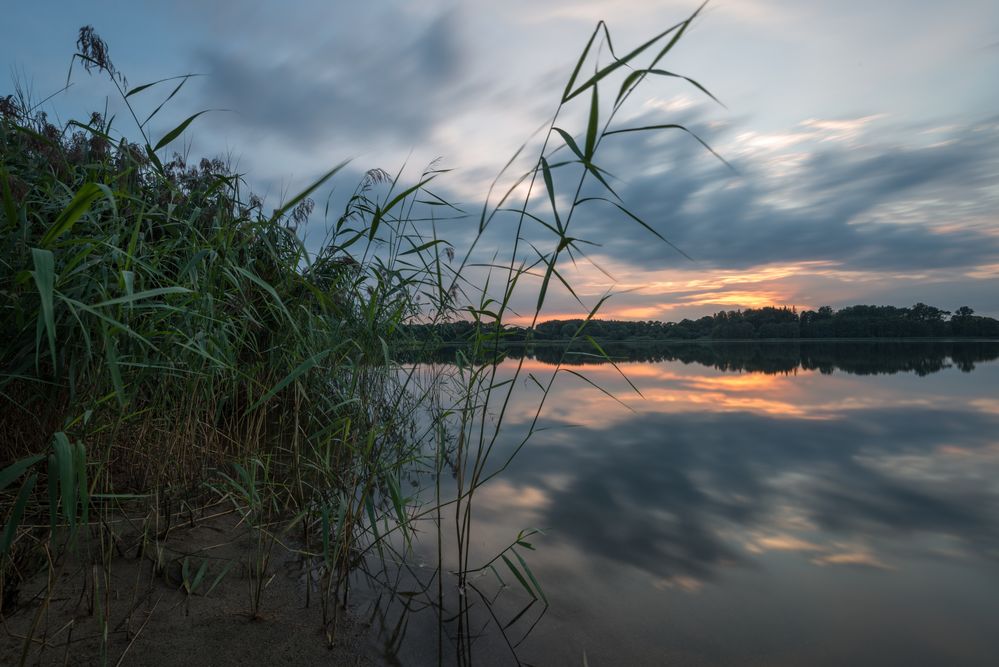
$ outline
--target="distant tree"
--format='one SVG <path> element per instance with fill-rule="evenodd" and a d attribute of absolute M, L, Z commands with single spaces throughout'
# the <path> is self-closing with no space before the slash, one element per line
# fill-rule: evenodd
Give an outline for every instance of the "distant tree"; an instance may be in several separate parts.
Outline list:
<path fill-rule="evenodd" d="M 584 334 L 603 341 L 647 341 L 708 338 L 721 339 L 907 338 L 918 337 L 999 337 L 999 320 L 975 315 L 972 308 L 963 305 L 953 313 L 920 302 L 910 307 L 852 305 L 835 312 L 831 306 L 822 306 L 816 311 L 806 310 L 798 313 L 795 308 L 781 307 L 722 311 L 695 320 L 685 319 L 678 323 L 664 323 L 659 321 L 589 320 L 583 330 Z M 505 341 L 560 341 L 570 339 L 584 322 L 578 319 L 541 321 L 533 330 L 507 325 L 501 333 Z M 435 325 L 414 324 L 409 326 L 410 335 L 419 340 L 464 341 L 473 334 L 474 326 L 470 321 L 454 321 Z"/>

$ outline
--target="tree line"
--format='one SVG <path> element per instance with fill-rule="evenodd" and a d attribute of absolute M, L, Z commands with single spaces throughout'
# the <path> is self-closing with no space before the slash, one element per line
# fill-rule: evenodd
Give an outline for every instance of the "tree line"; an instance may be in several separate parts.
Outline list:
<path fill-rule="evenodd" d="M 768 374 L 790 374 L 802 370 L 831 374 L 836 371 L 857 375 L 874 375 L 908 373 L 924 376 L 950 368 L 966 372 L 974 371 L 977 364 L 999 360 L 999 341 L 937 340 L 816 340 L 800 339 L 794 342 L 742 341 L 695 342 L 677 341 L 628 342 L 605 342 L 600 345 L 607 357 L 596 354 L 590 345 L 568 348 L 563 345 L 506 345 L 500 353 L 501 359 L 526 357 L 548 364 L 575 367 L 625 362 L 676 362 L 706 366 L 725 372 L 748 372 Z M 468 351 L 456 346 L 435 346 L 428 349 L 401 350 L 397 358 L 403 363 L 461 363 L 459 357 L 467 358 Z"/>
<path fill-rule="evenodd" d="M 856 305 L 836 310 L 829 306 L 799 312 L 795 307 L 767 307 L 756 309 L 722 311 L 695 320 L 684 319 L 679 322 L 610 320 L 593 319 L 586 323 L 581 333 L 602 341 L 619 341 L 771 339 L 878 338 L 920 338 L 959 337 L 984 338 L 999 337 L 999 320 L 975 314 L 972 308 L 963 305 L 953 312 L 920 303 L 908 307 Z M 532 329 L 513 325 L 502 325 L 502 338 L 509 342 L 532 341 L 567 341 L 575 336 L 585 321 L 581 319 L 543 321 Z M 408 325 L 407 330 L 418 340 L 452 342 L 467 340 L 475 329 L 474 321 L 461 320 L 445 323 Z"/>

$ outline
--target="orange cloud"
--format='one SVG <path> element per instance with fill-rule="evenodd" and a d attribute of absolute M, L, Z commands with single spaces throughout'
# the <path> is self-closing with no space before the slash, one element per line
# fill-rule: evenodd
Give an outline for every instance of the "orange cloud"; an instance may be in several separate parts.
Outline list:
<path fill-rule="evenodd" d="M 754 553 L 760 553 L 766 551 L 794 551 L 799 552 L 820 551 L 824 548 L 816 544 L 789 534 L 780 534 L 757 538 L 745 546 L 748 550 Z"/>
<path fill-rule="evenodd" d="M 695 306 L 710 305 L 752 308 L 759 308 L 781 304 L 785 304 L 790 296 L 786 293 L 771 291 L 732 291 L 730 292 L 708 292 L 680 297 L 686 305 Z"/>
<path fill-rule="evenodd" d="M 818 565 L 846 565 L 863 566 L 881 569 L 889 570 L 893 568 L 883 562 L 871 553 L 863 551 L 847 551 L 819 557 L 811 561 Z"/>

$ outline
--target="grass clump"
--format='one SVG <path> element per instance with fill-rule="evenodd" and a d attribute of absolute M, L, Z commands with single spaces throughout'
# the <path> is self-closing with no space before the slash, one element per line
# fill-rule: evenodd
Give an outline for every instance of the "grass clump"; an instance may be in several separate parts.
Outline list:
<path fill-rule="evenodd" d="M 0 107 L 0 330 L 4 331 L 0 359 L 0 461 L 31 463 L 4 471 L 3 493 L 23 492 L 22 517 L 53 511 L 53 527 L 69 518 L 68 495 L 54 505 L 35 501 L 38 493 L 61 483 L 44 470 L 44 459 L 64 441 L 74 455 L 54 460 L 65 493 L 71 476 L 84 510 L 99 498 L 117 502 L 126 494 L 168 499 L 197 495 L 216 469 L 266 462 L 274 478 L 284 480 L 275 510 L 305 509 L 319 487 L 342 486 L 359 465 L 377 478 L 392 459 L 386 448 L 406 444 L 383 353 L 397 324 L 412 313 L 408 296 L 375 261 L 356 259 L 349 250 L 358 216 L 372 203 L 366 196 L 382 172 L 368 174 L 319 253 L 310 256 L 296 231 L 313 211 L 312 187 L 270 213 L 239 176 L 218 158 L 189 165 L 182 156 L 160 161 L 173 132 L 153 144 L 140 124 L 141 142 L 115 137 L 112 121 L 99 114 L 57 128 L 24 97 L 7 96 Z M 5 605 L 14 602 L 19 575 L 18 553 L 37 553 L 38 542 L 67 537 L 58 529 L 44 536 L 9 521 L 2 575 Z M 130 89 L 108 60 L 106 47 L 90 29 L 83 29 L 78 59 L 109 77 L 130 109 L 136 95 L 154 93 L 143 86 Z M 27 490 L 26 474 L 39 475 L 38 490 Z"/>

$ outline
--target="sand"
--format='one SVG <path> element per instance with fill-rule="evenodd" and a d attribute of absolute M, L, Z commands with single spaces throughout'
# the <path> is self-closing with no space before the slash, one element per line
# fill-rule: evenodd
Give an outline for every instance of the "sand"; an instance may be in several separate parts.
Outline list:
<path fill-rule="evenodd" d="M 203 513 L 201 518 L 170 530 L 163 542 L 166 566 L 157 571 L 155 554 L 139 554 L 139 540 L 122 538 L 111 562 L 110 575 L 83 565 L 86 549 L 99 550 L 98 544 L 82 544 L 78 554 L 65 557 L 57 568 L 58 582 L 47 606 L 43 604 L 47 589 L 45 572 L 27 580 L 21 590 L 17 608 L 3 617 L 0 638 L 0 665 L 18 665 L 29 628 L 37 621 L 26 665 L 128 665 L 157 667 L 199 665 L 211 666 L 280 665 L 385 665 L 378 655 L 370 628 L 347 610 L 339 608 L 332 646 L 328 642 L 316 585 L 308 585 L 304 558 L 278 543 L 272 549 L 258 616 L 251 618 L 251 566 L 258 542 L 234 512 L 220 506 Z M 210 563 L 194 595 L 188 595 L 184 589 L 183 561 L 186 554 L 190 582 L 204 561 Z M 106 662 L 101 648 L 102 618 L 109 618 Z M 228 568 L 226 573 L 209 593 L 219 573 Z"/>

